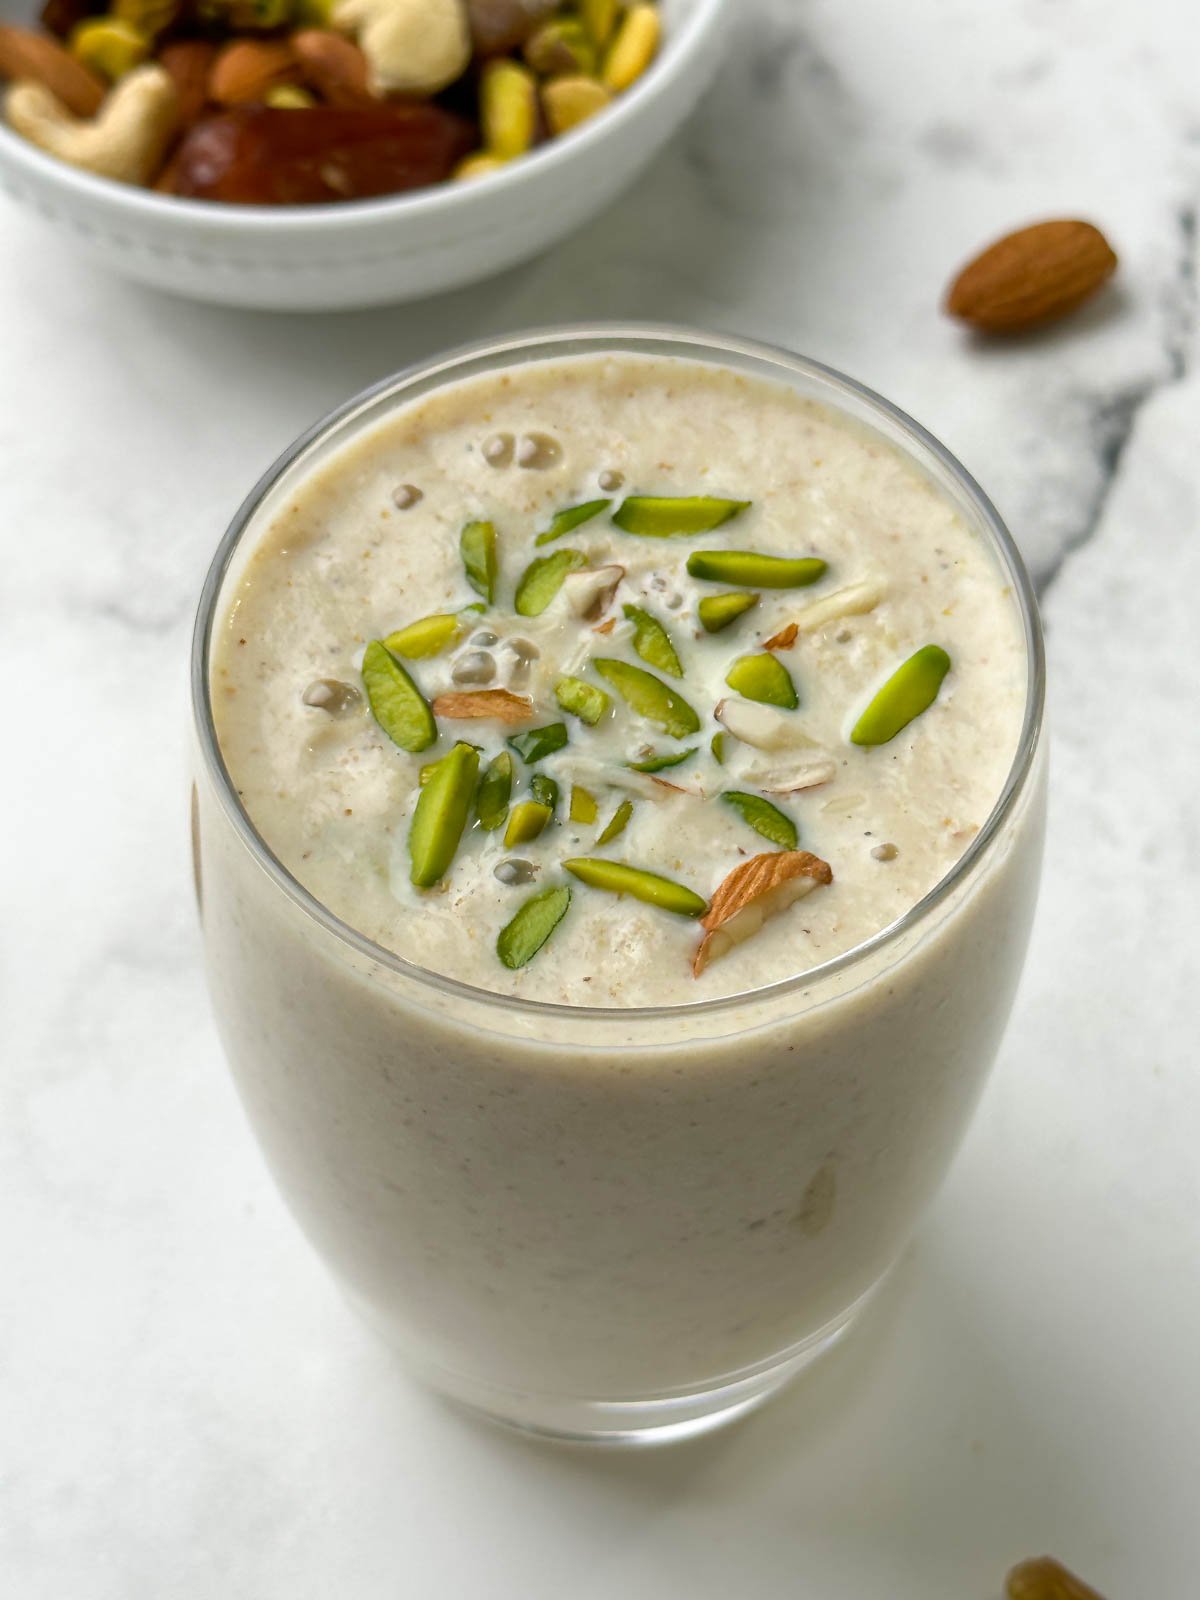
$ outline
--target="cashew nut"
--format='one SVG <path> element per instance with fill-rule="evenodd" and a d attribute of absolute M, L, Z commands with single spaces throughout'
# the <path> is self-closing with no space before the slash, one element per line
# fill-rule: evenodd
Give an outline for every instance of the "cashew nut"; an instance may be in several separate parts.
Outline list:
<path fill-rule="evenodd" d="M 42 149 L 74 165 L 116 181 L 145 185 L 156 175 L 177 122 L 177 97 L 171 78 L 162 67 L 149 65 L 136 69 L 110 91 L 94 120 L 77 120 L 45 86 L 31 82 L 17 83 L 9 92 L 5 106 L 7 120 L 14 129 Z"/>
<path fill-rule="evenodd" d="M 336 26 L 354 33 L 371 69 L 371 87 L 378 93 L 434 94 L 463 75 L 471 58 L 470 32 L 463 0 L 337 0 L 332 16 Z"/>

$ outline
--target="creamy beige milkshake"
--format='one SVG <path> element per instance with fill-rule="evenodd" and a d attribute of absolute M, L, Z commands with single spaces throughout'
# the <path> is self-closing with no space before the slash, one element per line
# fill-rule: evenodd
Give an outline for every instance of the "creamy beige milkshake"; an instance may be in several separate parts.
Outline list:
<path fill-rule="evenodd" d="M 219 756 L 197 788 L 200 871 L 213 992 L 241 1090 L 277 1176 L 304 1226 L 363 1308 L 445 1388 L 514 1421 L 584 1435 L 691 1427 L 760 1397 L 836 1333 L 894 1257 L 944 1172 L 998 1040 L 1023 952 L 1039 860 L 1041 783 L 1029 770 L 1033 649 L 1021 578 L 968 490 L 871 400 L 770 356 L 598 338 L 587 351 L 549 347 L 402 386 L 305 452 L 269 488 L 212 584 L 199 688 L 209 694 Z"/>

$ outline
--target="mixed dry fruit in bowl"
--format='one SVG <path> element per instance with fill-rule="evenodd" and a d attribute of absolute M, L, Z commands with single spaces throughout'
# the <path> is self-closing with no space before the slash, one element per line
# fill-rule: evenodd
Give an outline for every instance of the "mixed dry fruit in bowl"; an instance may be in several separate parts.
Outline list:
<path fill-rule="evenodd" d="M 0 80 L 7 80 L 3 115 L 10 126 L 38 147 L 88 172 L 171 195 L 231 203 L 309 204 L 380 196 L 489 173 L 600 112 L 642 76 L 659 49 L 661 25 L 658 5 L 614 0 L 467 0 L 110 0 L 46 0 L 37 29 L 0 26 Z"/>

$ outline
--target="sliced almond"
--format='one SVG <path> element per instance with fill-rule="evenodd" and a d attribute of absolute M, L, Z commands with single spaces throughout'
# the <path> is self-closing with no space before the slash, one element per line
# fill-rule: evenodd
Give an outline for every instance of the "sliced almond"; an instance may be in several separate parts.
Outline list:
<path fill-rule="evenodd" d="M 825 752 L 815 748 L 811 751 L 773 762 L 753 761 L 737 767 L 738 780 L 767 794 L 788 795 L 819 786 L 832 781 L 838 771 L 836 761 Z"/>
<path fill-rule="evenodd" d="M 455 692 L 439 695 L 431 702 L 434 716 L 452 719 L 495 719 L 513 726 L 532 719 L 534 712 L 532 700 L 503 688 L 466 692 Z"/>
<path fill-rule="evenodd" d="M 794 644 L 798 635 L 798 625 L 794 620 L 765 641 L 763 648 L 767 650 L 783 650 L 791 648 Z"/>
<path fill-rule="evenodd" d="M 589 620 L 601 617 L 611 603 L 616 591 L 626 572 L 623 566 L 612 564 L 570 573 L 562 580 L 561 590 L 567 607 L 573 616 Z"/>
<path fill-rule="evenodd" d="M 706 931 L 693 959 L 693 975 L 698 978 L 712 961 L 754 934 L 768 918 L 784 910 L 817 887 L 833 882 L 832 870 L 826 862 L 806 851 L 782 851 L 762 853 L 736 866 L 720 884 L 700 925 Z"/>
<path fill-rule="evenodd" d="M 727 698 L 720 701 L 715 709 L 715 717 L 737 740 L 763 750 L 773 750 L 812 745 L 812 741 L 804 734 L 792 713 L 785 712 L 760 702 Z"/>
<path fill-rule="evenodd" d="M 886 594 L 886 586 L 881 579 L 869 578 L 844 587 L 831 593 L 802 610 L 795 619 L 795 626 L 799 632 L 810 632 L 849 616 L 867 613 L 880 603 Z"/>

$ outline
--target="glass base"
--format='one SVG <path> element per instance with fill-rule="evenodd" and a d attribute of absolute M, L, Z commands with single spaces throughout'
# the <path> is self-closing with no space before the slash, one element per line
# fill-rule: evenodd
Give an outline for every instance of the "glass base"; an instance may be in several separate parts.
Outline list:
<path fill-rule="evenodd" d="M 530 1435 L 576 1444 L 640 1447 L 671 1444 L 691 1440 L 718 1429 L 757 1408 L 816 1361 L 844 1336 L 874 1293 L 874 1286 L 843 1314 L 773 1360 L 744 1370 L 702 1389 L 625 1401 L 591 1400 L 524 1393 L 474 1381 L 428 1366 L 417 1369 L 427 1383 L 449 1400 L 483 1418 Z"/>

